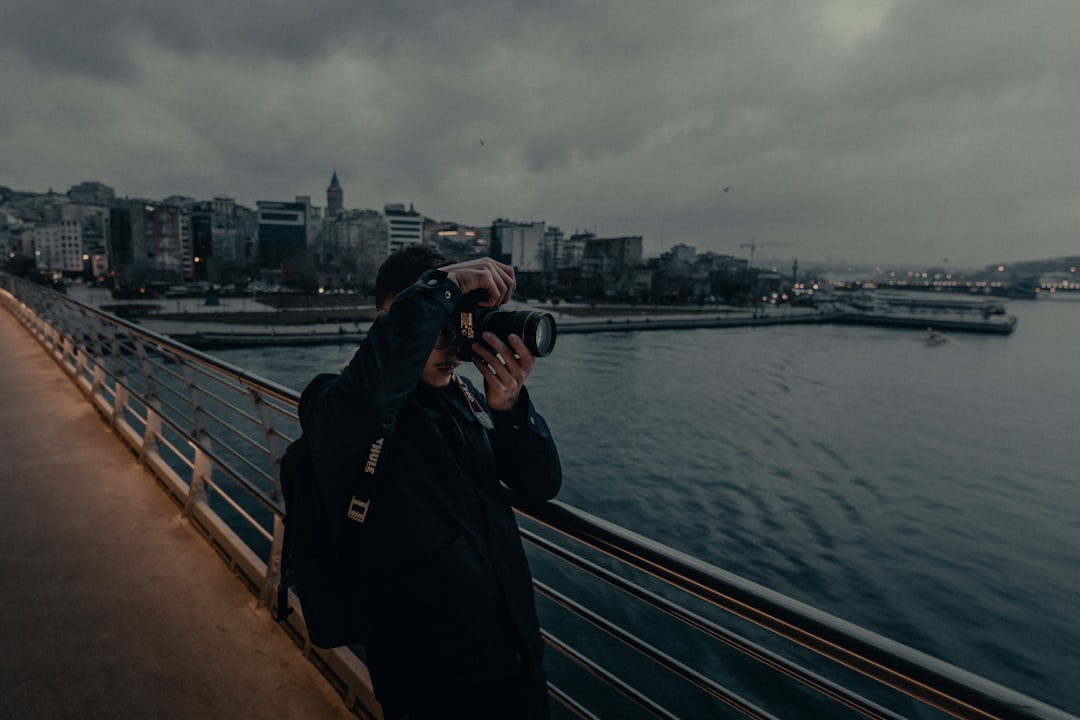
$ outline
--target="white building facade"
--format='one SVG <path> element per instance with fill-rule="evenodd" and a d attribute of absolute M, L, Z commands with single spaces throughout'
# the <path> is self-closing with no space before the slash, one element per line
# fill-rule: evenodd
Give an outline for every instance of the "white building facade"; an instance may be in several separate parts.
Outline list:
<path fill-rule="evenodd" d="M 407 211 L 403 204 L 386 204 L 384 208 L 384 216 L 389 228 L 390 253 L 396 252 L 411 245 L 420 245 L 423 241 L 423 230 L 424 220 L 422 215 L 414 210 L 411 203 Z"/>
<path fill-rule="evenodd" d="M 63 221 L 58 223 L 52 223 L 36 226 L 33 231 L 35 256 L 38 268 L 45 271 L 81 272 L 83 268 L 82 225 L 76 221 Z"/>

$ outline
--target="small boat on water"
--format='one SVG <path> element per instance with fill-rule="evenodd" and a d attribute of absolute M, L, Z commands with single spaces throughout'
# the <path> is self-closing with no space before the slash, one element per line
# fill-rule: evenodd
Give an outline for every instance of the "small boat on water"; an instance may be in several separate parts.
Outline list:
<path fill-rule="evenodd" d="M 935 330 L 931 327 L 928 327 L 926 335 L 919 339 L 928 346 L 932 347 L 944 344 L 950 342 L 951 338 L 940 332 Z"/>

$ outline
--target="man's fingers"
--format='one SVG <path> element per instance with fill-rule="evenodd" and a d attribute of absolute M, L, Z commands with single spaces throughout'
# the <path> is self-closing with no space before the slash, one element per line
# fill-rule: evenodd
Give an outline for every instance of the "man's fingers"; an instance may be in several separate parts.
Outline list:
<path fill-rule="evenodd" d="M 483 336 L 484 341 L 491 349 L 480 344 L 474 345 L 474 352 L 485 360 L 487 364 L 491 365 L 493 371 L 502 382 L 515 382 L 522 385 L 530 373 L 535 363 L 535 358 L 528 349 L 523 340 L 513 333 L 509 337 L 510 346 L 491 332 L 486 332 Z"/>
<path fill-rule="evenodd" d="M 482 288 L 488 291 L 488 297 L 478 304 L 485 306 L 494 306 L 503 304 L 510 299 L 516 286 L 513 268 L 488 258 L 482 258 L 477 260 L 449 265 L 444 268 L 451 280 L 457 284 L 464 294 Z"/>

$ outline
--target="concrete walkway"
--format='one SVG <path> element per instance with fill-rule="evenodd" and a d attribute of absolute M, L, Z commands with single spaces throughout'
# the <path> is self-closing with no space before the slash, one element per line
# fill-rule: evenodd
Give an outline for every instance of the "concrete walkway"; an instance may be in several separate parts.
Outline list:
<path fill-rule="evenodd" d="M 14 318 L 0 306 L 0 643 L 0 719 L 136 719 L 354 718 L 338 696 L 204 540 L 180 516 L 179 511 L 107 427 L 72 382 Z"/>

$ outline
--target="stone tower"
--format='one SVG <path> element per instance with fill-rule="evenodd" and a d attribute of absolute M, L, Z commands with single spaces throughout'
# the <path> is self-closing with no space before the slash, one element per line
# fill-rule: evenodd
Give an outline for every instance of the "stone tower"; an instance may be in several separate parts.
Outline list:
<path fill-rule="evenodd" d="M 327 190 L 327 203 L 326 218 L 334 217 L 343 212 L 343 191 L 339 183 L 335 169 L 330 185 Z"/>

